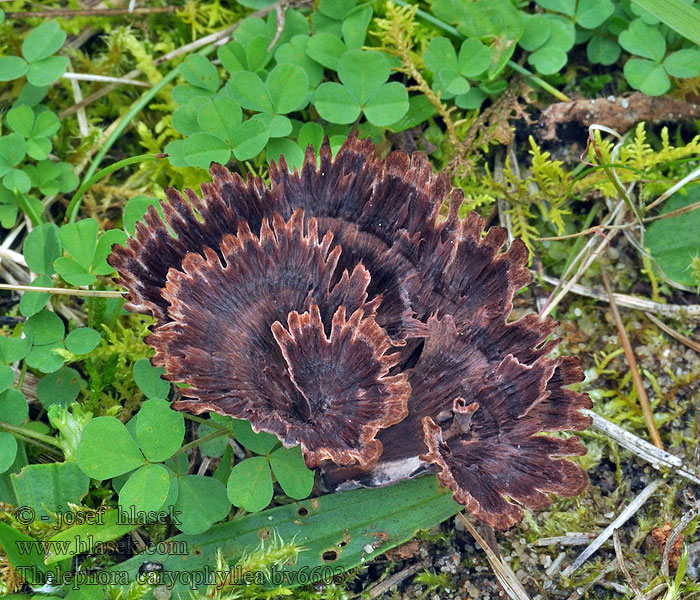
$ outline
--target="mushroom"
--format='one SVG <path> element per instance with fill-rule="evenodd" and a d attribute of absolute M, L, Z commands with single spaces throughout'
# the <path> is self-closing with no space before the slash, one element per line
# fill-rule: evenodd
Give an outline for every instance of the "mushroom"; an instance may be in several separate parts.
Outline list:
<path fill-rule="evenodd" d="M 590 426 L 581 409 L 591 406 L 589 398 L 567 387 L 583 379 L 577 358 L 550 355 L 560 340 L 550 338 L 557 323 L 531 314 L 509 323 L 513 294 L 531 281 L 525 245 L 517 239 L 503 252 L 507 232 L 494 226 L 484 234 L 484 222 L 475 212 L 460 218 L 463 193 L 452 189 L 444 175 L 434 173 L 425 155 L 395 152 L 378 159 L 371 142 L 352 135 L 333 158 L 327 141 L 321 146 L 319 162 L 310 146 L 301 170 L 290 173 L 283 158 L 270 168 L 270 188 L 259 178 L 244 180 L 218 164 L 211 165 L 212 184 L 203 184 L 201 199 L 192 191 L 167 190 L 162 219 L 152 206 L 125 246 L 115 247 L 109 260 L 128 291 L 127 309 L 156 317 L 146 342 L 156 349 L 152 364 L 164 367 L 167 380 L 189 384 L 172 407 L 195 412 L 212 411 L 250 420 L 253 430 L 274 433 L 286 447 L 300 444 L 308 466 L 321 467 L 327 489 L 384 485 L 431 470 L 475 516 L 501 530 L 522 520 L 522 507 L 541 508 L 550 504 L 549 492 L 573 497 L 588 484 L 584 470 L 564 457 L 586 453 L 578 438 L 542 435 Z"/>

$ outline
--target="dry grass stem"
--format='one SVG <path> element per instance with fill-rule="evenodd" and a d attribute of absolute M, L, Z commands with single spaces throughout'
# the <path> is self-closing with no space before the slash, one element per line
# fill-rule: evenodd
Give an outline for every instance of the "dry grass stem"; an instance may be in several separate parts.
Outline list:
<path fill-rule="evenodd" d="M 665 316 L 672 318 L 686 318 L 695 321 L 700 321 L 700 305 L 685 305 L 663 304 L 646 299 L 614 292 L 613 296 L 618 306 L 649 312 L 653 312 Z M 575 284 L 570 287 L 570 291 L 578 295 L 593 298 L 604 301 L 608 300 L 607 294 L 603 291 L 586 286 Z M 542 280 L 556 286 L 560 285 L 561 280 L 547 275 L 542 275 Z"/>
<path fill-rule="evenodd" d="M 638 367 L 635 355 L 625 329 L 607 277 L 604 271 L 601 271 L 601 275 L 604 286 L 606 290 L 618 333 L 631 374 L 632 380 L 636 389 L 641 409 L 652 441 L 656 447 L 663 450 L 663 445 L 656 425 L 650 403 L 648 399 Z"/>
<path fill-rule="evenodd" d="M 37 287 L 26 285 L 4 284 L 0 284 L 0 290 L 7 290 L 27 292 L 41 292 L 61 295 L 80 296 L 86 296 L 110 298 L 119 298 L 123 297 L 124 292 L 101 290 L 91 290 L 75 289 L 44 287 Z"/>
<path fill-rule="evenodd" d="M 644 596 L 641 591 L 632 578 L 626 566 L 622 549 L 619 537 L 619 531 L 615 530 L 613 533 L 613 539 L 614 547 L 618 563 L 623 574 L 634 595 L 637 600 L 645 600 Z"/>
<path fill-rule="evenodd" d="M 685 478 L 694 483 L 700 484 L 700 473 L 695 468 L 684 464 L 682 459 L 664 450 L 660 449 L 609 421 L 592 411 L 584 410 L 584 414 L 591 417 L 593 421 L 593 428 L 602 433 L 637 456 L 650 463 L 652 467 L 658 470 L 663 466 L 673 470 L 675 474 Z"/>
<path fill-rule="evenodd" d="M 399 584 L 404 580 L 419 571 L 426 568 L 430 565 L 430 561 L 426 559 L 407 567 L 398 572 L 391 575 L 368 590 L 363 591 L 363 594 L 367 593 L 370 600 L 373 600 L 380 597 L 387 592 L 393 587 Z"/>
<path fill-rule="evenodd" d="M 589 558 L 610 538 L 615 530 L 619 528 L 638 511 L 663 483 L 660 478 L 647 485 L 607 528 L 575 559 L 573 563 L 562 572 L 562 576 L 569 577 Z"/>
<path fill-rule="evenodd" d="M 529 596 L 515 574 L 507 563 L 499 558 L 494 552 L 487 542 L 478 532 L 469 521 L 462 513 L 458 513 L 458 517 L 480 546 L 485 553 L 492 569 L 497 579 L 502 586 L 507 595 L 513 600 L 530 600 Z"/>
<path fill-rule="evenodd" d="M 644 314 L 656 325 L 666 333 L 678 341 L 682 343 L 696 352 L 700 353 L 700 343 L 678 332 L 648 312 Z"/>

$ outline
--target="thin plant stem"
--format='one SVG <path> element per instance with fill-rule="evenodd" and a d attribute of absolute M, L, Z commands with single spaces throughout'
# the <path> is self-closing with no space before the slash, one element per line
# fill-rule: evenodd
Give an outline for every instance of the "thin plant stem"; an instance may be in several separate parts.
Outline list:
<path fill-rule="evenodd" d="M 62 450 L 60 443 L 50 436 L 36 432 L 30 429 L 0 421 L 0 429 L 28 438 L 42 442 L 42 443 Z"/>
<path fill-rule="evenodd" d="M 26 361 L 22 361 L 22 366 L 15 389 L 19 390 L 21 391 L 24 380 L 26 375 L 27 369 L 27 365 Z"/>
<path fill-rule="evenodd" d="M 115 298 L 122 298 L 126 292 L 103 290 L 89 290 L 45 287 L 36 287 L 28 285 L 0 284 L 0 290 L 7 290 L 27 292 L 50 293 L 60 295 L 96 297 Z"/>
<path fill-rule="evenodd" d="M 96 173 L 94 171 L 97 165 L 106 151 L 106 143 L 99 152 L 85 176 L 82 184 L 72 198 L 66 210 L 66 220 L 71 223 L 76 220 L 81 199 L 87 190 L 95 183 L 106 176 L 119 169 L 132 164 L 163 158 L 168 155 L 160 153 L 154 153 L 144 154 L 128 158 L 114 163 Z M 116 141 L 116 137 L 112 142 Z"/>
<path fill-rule="evenodd" d="M 42 224 L 43 220 L 41 214 L 37 212 L 34 205 L 25 198 L 23 194 L 16 193 L 15 197 L 23 212 L 27 215 L 33 226 L 38 226 Z"/>
<path fill-rule="evenodd" d="M 191 449 L 196 447 L 205 442 L 228 433 L 229 435 L 231 431 L 227 429 L 220 430 L 214 431 L 204 436 L 186 444 L 180 447 L 173 455 L 173 457 L 186 452 Z"/>
<path fill-rule="evenodd" d="M 659 449 L 663 449 L 663 445 L 657 428 L 654 420 L 654 416 L 641 377 L 633 350 L 626 332 L 613 294 L 606 273 L 601 269 L 601 275 L 603 283 L 609 298 L 610 305 L 618 332 L 619 337 L 626 357 L 632 378 L 638 397 L 641 409 L 653 444 Z"/>
<path fill-rule="evenodd" d="M 124 16 L 132 16 L 136 17 L 142 15 L 160 13 L 174 13 L 177 7 L 173 6 L 161 6 L 159 7 L 137 7 L 132 10 L 128 10 L 128 8 L 106 8 L 84 9 L 56 9 L 48 11 L 11 11 L 5 13 L 5 18 L 10 19 L 41 18 L 54 18 L 58 17 L 71 18 L 79 16 L 105 17 Z"/>

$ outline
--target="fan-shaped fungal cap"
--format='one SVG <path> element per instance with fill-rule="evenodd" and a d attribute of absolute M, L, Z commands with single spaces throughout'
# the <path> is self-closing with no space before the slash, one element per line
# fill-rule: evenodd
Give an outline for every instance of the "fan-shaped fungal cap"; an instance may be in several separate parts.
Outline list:
<path fill-rule="evenodd" d="M 300 172 L 289 173 L 284 160 L 270 168 L 271 188 L 250 177 L 247 182 L 217 164 L 212 166 L 213 183 L 202 185 L 202 199 L 188 189 L 185 197 L 170 189 L 163 207 L 164 223 L 152 207 L 125 247 L 117 247 L 109 259 L 129 292 L 128 308 L 157 317 L 147 342 L 155 348 L 154 364 L 164 366 L 168 380 L 188 383 L 174 407 L 198 412 L 210 410 L 250 420 L 254 430 L 274 433 L 286 446 L 301 444 L 308 465 L 322 467 L 326 486 L 381 485 L 430 469 L 476 517 L 504 530 L 522 517 L 522 507 L 541 508 L 550 502 L 548 494 L 575 495 L 587 484 L 584 470 L 562 458 L 585 452 L 576 438 L 561 439 L 541 434 L 589 426 L 580 410 L 591 403 L 585 395 L 566 389 L 583 378 L 577 359 L 547 356 L 559 341 L 549 340 L 556 323 L 530 315 L 507 324 L 514 292 L 530 281 L 525 246 L 516 239 L 505 252 L 506 232 L 496 227 L 483 234 L 484 221 L 475 213 L 459 219 L 462 192 L 451 190 L 445 176 L 434 174 L 424 155 L 395 152 L 383 160 L 376 157 L 371 143 L 351 136 L 333 159 L 327 142 L 322 146 L 318 163 L 310 147 Z M 447 203 L 447 217 L 440 220 L 438 211 Z"/>

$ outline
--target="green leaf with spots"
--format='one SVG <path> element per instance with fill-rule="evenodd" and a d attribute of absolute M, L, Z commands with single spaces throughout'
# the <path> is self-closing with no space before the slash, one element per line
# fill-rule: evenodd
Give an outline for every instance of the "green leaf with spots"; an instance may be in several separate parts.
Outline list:
<path fill-rule="evenodd" d="M 307 497 L 311 492 L 314 482 L 314 471 L 310 470 L 306 465 L 303 458 L 300 446 L 290 448 L 282 447 L 276 450 L 270 455 L 269 460 L 272 472 L 287 496 L 294 499 L 300 500 Z"/>
<path fill-rule="evenodd" d="M 242 71 L 237 73 L 232 77 L 227 86 L 234 98 L 243 109 L 270 113 L 275 112 L 266 87 L 259 75 L 250 71 Z"/>
<path fill-rule="evenodd" d="M 36 391 L 37 397 L 45 408 L 55 404 L 66 407 L 77 398 L 80 391 L 81 386 L 84 382 L 76 370 L 69 367 L 64 367 L 53 373 L 46 375 L 38 382 Z"/>
<path fill-rule="evenodd" d="M 90 352 L 99 345 L 101 338 L 100 334 L 94 329 L 89 327 L 83 327 L 72 330 L 65 339 L 66 348 L 72 353 L 78 355 L 86 354 Z"/>
<path fill-rule="evenodd" d="M 269 139 L 270 134 L 266 126 L 258 120 L 250 119 L 241 124 L 237 129 L 233 138 L 233 154 L 238 161 L 248 160 L 258 155 L 265 147 Z"/>
<path fill-rule="evenodd" d="M 144 560 L 162 563 L 164 570 L 195 575 L 211 567 L 219 549 L 232 565 L 242 556 L 258 548 L 262 537 L 275 532 L 285 543 L 296 539 L 304 547 L 294 564 L 280 565 L 279 570 L 293 586 L 309 582 L 309 573 L 318 573 L 320 581 L 324 565 L 347 570 L 367 563 L 376 556 L 414 537 L 419 530 L 427 530 L 453 516 L 464 508 L 453 500 L 448 490 L 438 484 L 434 476 L 424 476 L 384 488 L 362 489 L 325 495 L 315 499 L 292 503 L 232 520 L 194 537 L 183 535 L 175 536 L 174 541 L 187 541 L 188 554 L 182 556 L 160 552 L 137 555 L 125 562 L 108 568 L 112 571 L 127 572 L 131 581 L 135 579 Z M 175 590 L 186 596 L 187 587 L 176 583 Z"/>
<path fill-rule="evenodd" d="M 77 448 L 76 459 L 79 466 L 89 477 L 99 480 L 111 478 L 133 470 L 145 463 L 145 460 L 132 436 L 124 425 L 117 419 L 113 417 L 97 417 L 88 422 L 83 429 L 81 440 Z"/>
<path fill-rule="evenodd" d="M 268 505 L 272 499 L 273 491 L 270 467 L 266 457 L 251 457 L 235 465 L 228 479 L 227 488 L 228 499 L 236 506 L 250 512 L 260 511 Z"/>
<path fill-rule="evenodd" d="M 141 467 L 133 473 L 121 488 L 119 494 L 119 502 L 120 510 L 127 513 L 133 510 L 136 514 L 142 512 L 158 511 L 164 503 L 170 489 L 170 477 L 166 468 L 158 464 L 149 464 Z"/>
<path fill-rule="evenodd" d="M 21 391 L 14 389 L 5 389 L 0 395 L 0 420 L 13 425 L 22 425 L 28 417 L 28 403 Z"/>
<path fill-rule="evenodd" d="M 170 390 L 170 383 L 161 377 L 165 372 L 162 367 L 153 367 L 148 359 L 140 359 L 134 364 L 133 373 L 135 382 L 139 388 L 147 398 L 166 399 Z"/>
<path fill-rule="evenodd" d="M 215 523 L 225 518 L 231 508 L 231 504 L 226 495 L 226 488 L 221 482 L 214 478 L 195 475 L 185 475 L 178 478 L 179 488 L 178 497 L 173 509 L 181 522 L 175 525 L 185 534 L 198 534 L 207 530 Z"/>
<path fill-rule="evenodd" d="M 199 107 L 197 113 L 197 122 L 200 129 L 204 132 L 215 136 L 221 139 L 230 147 L 233 145 L 234 134 L 242 119 L 242 112 L 240 107 L 236 101 L 230 98 L 223 96 L 213 98 L 202 103 Z"/>
<path fill-rule="evenodd" d="M 139 412 L 136 427 L 136 435 L 139 446 L 148 460 L 154 462 L 164 461 L 171 457 L 181 446 L 184 438 L 185 431 L 183 414 L 172 409 L 167 401 L 153 398 L 145 401 Z"/>
<path fill-rule="evenodd" d="M 214 92 L 218 89 L 220 82 L 216 67 L 205 57 L 200 54 L 190 54 L 179 67 L 180 73 L 185 81 L 197 87 L 210 92 Z"/>
<path fill-rule="evenodd" d="M 238 442 L 251 451 L 257 454 L 266 454 L 280 442 L 276 437 L 268 433 L 262 432 L 258 433 L 254 433 L 250 422 L 246 420 L 234 419 L 231 426 Z"/>

